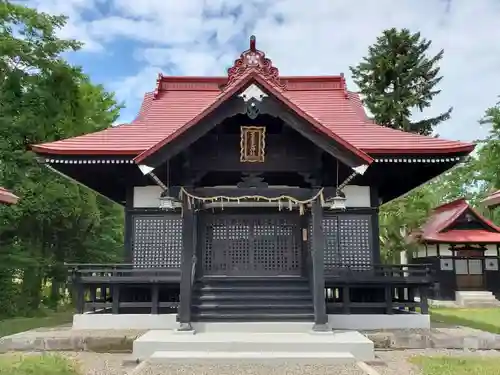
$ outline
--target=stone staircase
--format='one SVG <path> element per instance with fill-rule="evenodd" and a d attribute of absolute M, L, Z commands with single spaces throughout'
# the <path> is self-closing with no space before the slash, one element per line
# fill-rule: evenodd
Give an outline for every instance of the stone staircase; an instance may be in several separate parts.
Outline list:
<path fill-rule="evenodd" d="M 500 307 L 500 301 L 496 299 L 493 293 L 488 291 L 457 291 L 455 294 L 455 301 L 458 306 L 463 307 Z"/>
<path fill-rule="evenodd" d="M 217 277 L 209 278 L 205 277 L 197 281 L 193 288 L 192 319 L 196 322 L 220 322 L 229 321 L 233 322 L 272 321 L 305 321 L 312 322 L 314 318 L 314 312 L 312 296 L 307 278 L 297 277 L 275 277 L 269 278 L 245 277 Z"/>

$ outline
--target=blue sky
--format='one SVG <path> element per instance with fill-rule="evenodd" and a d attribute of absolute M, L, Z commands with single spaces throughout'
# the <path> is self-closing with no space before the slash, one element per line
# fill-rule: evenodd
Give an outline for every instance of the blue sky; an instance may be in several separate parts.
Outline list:
<path fill-rule="evenodd" d="M 348 66 L 358 63 L 383 29 L 394 27 L 407 27 L 433 41 L 433 53 L 444 47 L 445 56 L 441 66 L 444 78 L 441 85 L 442 93 L 434 102 L 432 108 L 415 118 L 434 115 L 454 106 L 453 118 L 436 129 L 443 138 L 472 140 L 484 137 L 488 130 L 477 123 L 486 108 L 496 103 L 500 88 L 500 1 L 494 0 L 241 0 L 26 0 L 25 3 L 52 14 L 66 14 L 69 18 L 68 25 L 59 33 L 63 37 L 75 38 L 86 43 L 84 49 L 70 56 L 71 61 L 82 66 L 95 82 L 104 84 L 107 89 L 115 91 L 118 99 L 127 103 L 120 120 L 127 122 L 135 116 L 144 92 L 153 90 L 157 73 L 177 75 L 224 75 L 225 71 L 247 46 L 250 34 L 257 35 L 257 47 L 266 52 L 283 75 L 313 75 L 346 73 L 350 90 L 356 88 L 350 79 Z"/>

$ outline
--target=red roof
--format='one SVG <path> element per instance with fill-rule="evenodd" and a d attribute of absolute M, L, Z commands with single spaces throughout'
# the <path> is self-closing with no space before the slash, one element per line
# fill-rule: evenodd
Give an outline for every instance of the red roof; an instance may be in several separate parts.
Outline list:
<path fill-rule="evenodd" d="M 500 190 L 497 190 L 481 201 L 481 203 L 482 203 L 487 206 L 490 207 L 496 206 L 500 204 Z"/>
<path fill-rule="evenodd" d="M 436 207 L 426 223 L 422 226 L 420 231 L 417 236 L 420 242 L 425 242 L 464 243 L 500 243 L 500 228 L 483 216 L 470 206 L 464 198 L 462 198 L 437 207 Z M 460 216 L 468 210 L 471 212 L 491 230 L 481 229 L 466 229 L 468 230 L 454 229 L 448 230 L 456 221 Z"/>
<path fill-rule="evenodd" d="M 134 159 L 138 163 L 177 137 L 191 127 L 196 124 L 232 96 L 243 89 L 245 85 L 251 82 L 255 82 L 261 86 L 281 102 L 294 111 L 296 114 L 304 119 L 317 129 L 325 134 L 329 137 L 366 162 L 371 163 L 373 159 L 341 137 L 340 137 L 322 124 L 317 120 L 306 112 L 285 96 L 281 94 L 278 88 L 263 78 L 259 72 L 251 71 L 237 80 L 229 89 L 224 91 L 216 97 L 212 104 L 207 107 L 196 116 L 181 127 L 147 150 Z"/>
<path fill-rule="evenodd" d="M 11 192 L 7 190 L 4 188 L 0 187 L 0 203 L 9 204 L 16 204 L 19 198 Z"/>
<path fill-rule="evenodd" d="M 129 155 L 134 156 L 146 152 L 141 158 L 165 144 L 194 124 L 228 98 L 242 91 L 249 79 L 257 81 L 260 86 L 288 106 L 318 129 L 359 156 L 366 154 L 427 154 L 444 155 L 462 152 L 469 153 L 474 149 L 474 145 L 470 143 L 451 141 L 404 132 L 376 125 L 367 117 L 358 94 L 347 91 L 344 76 L 327 76 L 279 77 L 278 71 L 262 52 L 251 48 L 243 53 L 228 72 L 228 77 L 168 77 L 160 75 L 154 92 L 146 94 L 137 118 L 130 124 L 125 124 L 98 132 L 63 140 L 32 146 L 33 150 L 39 153 L 48 154 L 83 155 Z M 247 63 L 248 55 L 258 55 L 265 64 Z"/>

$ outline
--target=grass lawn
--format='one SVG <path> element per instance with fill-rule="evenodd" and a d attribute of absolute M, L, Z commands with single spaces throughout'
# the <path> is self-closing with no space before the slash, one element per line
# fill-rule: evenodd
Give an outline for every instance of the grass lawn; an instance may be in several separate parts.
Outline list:
<path fill-rule="evenodd" d="M 70 360 L 58 355 L 36 355 L 2 355 L 0 358 L 0 375 L 81 375 L 76 365 Z"/>
<path fill-rule="evenodd" d="M 500 358 L 475 358 L 441 357 L 427 357 L 419 356 L 411 359 L 411 361 L 422 369 L 424 375 L 500 375 Z"/>
<path fill-rule="evenodd" d="M 455 325 L 460 325 L 500 334 L 500 308 L 483 308 L 477 309 L 453 308 L 431 308 L 431 319 L 434 321 Z"/>
<path fill-rule="evenodd" d="M 61 312 L 48 312 L 42 316 L 9 318 L 10 319 L 0 320 L 0 337 L 1 337 L 41 327 L 51 327 L 69 323 L 72 322 L 72 317 L 74 313 L 72 310 L 66 310 Z"/>

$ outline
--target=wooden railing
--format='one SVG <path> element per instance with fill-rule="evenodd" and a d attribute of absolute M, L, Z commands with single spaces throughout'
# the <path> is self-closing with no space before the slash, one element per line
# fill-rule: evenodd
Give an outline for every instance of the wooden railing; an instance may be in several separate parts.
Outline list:
<path fill-rule="evenodd" d="M 115 314 L 131 312 L 136 313 L 149 313 L 153 314 L 177 312 L 179 301 L 180 268 L 136 268 L 131 264 L 67 264 L 70 282 L 73 286 L 77 311 L 81 313 L 86 312 L 111 312 Z"/>
<path fill-rule="evenodd" d="M 372 312 L 370 313 L 393 314 L 400 312 L 415 312 L 418 307 L 423 314 L 428 314 L 428 295 L 433 282 L 433 273 L 430 265 L 374 265 L 366 267 L 348 267 L 333 263 L 325 264 L 325 294 L 327 313 L 332 314 L 338 313 L 351 314 Z"/>
<path fill-rule="evenodd" d="M 141 268 L 137 267 L 132 264 L 123 264 L 65 264 L 68 268 L 69 276 L 73 281 L 77 280 L 82 283 L 142 283 L 165 282 L 179 282 L 181 273 L 180 268 Z"/>
<path fill-rule="evenodd" d="M 137 268 L 130 264 L 67 264 L 70 281 L 74 288 L 74 296 L 79 313 L 90 311 L 96 312 L 129 313 L 176 313 L 179 305 L 179 287 L 181 272 L 179 268 Z M 418 307 L 423 314 L 429 313 L 427 298 L 432 282 L 431 266 L 426 265 L 374 265 L 366 268 L 345 266 L 329 262 L 325 266 L 325 299 L 327 314 L 340 313 L 348 314 L 357 313 L 372 313 L 393 314 L 399 311 L 414 312 Z M 416 300 L 417 295 L 421 300 Z"/>
<path fill-rule="evenodd" d="M 346 266 L 342 264 L 334 263 L 325 263 L 325 279 L 330 280 L 337 279 L 346 282 L 370 282 L 379 283 L 382 281 L 389 283 L 398 283 L 402 282 L 407 283 L 415 282 L 421 284 L 429 284 L 433 282 L 432 273 L 432 269 L 430 265 L 423 264 L 413 265 L 381 265 L 359 266 Z"/>

